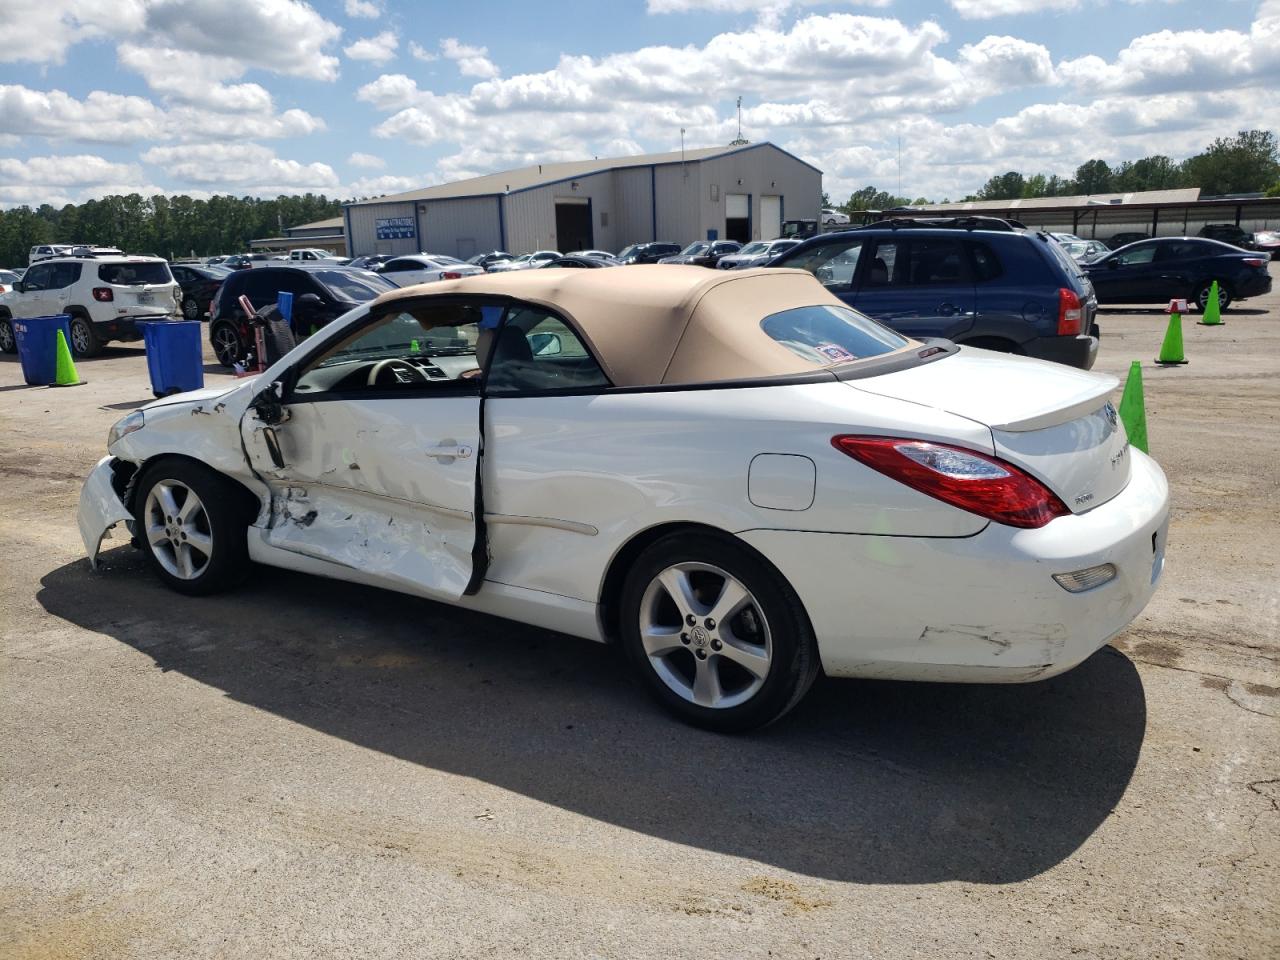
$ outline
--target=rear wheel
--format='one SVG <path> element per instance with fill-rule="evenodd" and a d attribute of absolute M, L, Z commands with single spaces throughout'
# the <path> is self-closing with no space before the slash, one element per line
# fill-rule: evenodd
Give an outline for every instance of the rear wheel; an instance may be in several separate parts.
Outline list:
<path fill-rule="evenodd" d="M 1212 282 L 1200 285 L 1195 294 L 1195 300 L 1202 314 L 1210 301 Z M 1220 310 L 1225 311 L 1232 301 L 1232 294 L 1228 287 L 1219 281 L 1218 294 L 1218 303 Z"/>
<path fill-rule="evenodd" d="M 219 363 L 228 368 L 233 367 L 244 353 L 244 345 L 239 333 L 234 326 L 226 322 L 221 322 L 213 327 L 210 336 L 211 344 Z"/>
<path fill-rule="evenodd" d="M 195 321 L 200 319 L 201 312 L 198 301 L 193 297 L 184 297 L 181 308 L 184 316 L 188 320 Z"/>
<path fill-rule="evenodd" d="M 8 354 L 12 354 L 17 352 L 16 339 L 10 318 L 0 318 L 0 352 Z"/>
<path fill-rule="evenodd" d="M 136 504 L 137 535 L 155 572 L 168 586 L 179 592 L 192 595 L 205 595 L 228 589 L 242 580 L 248 571 L 247 530 L 250 520 L 243 492 L 233 482 L 198 463 L 169 457 L 148 467 L 139 481 Z"/>
<path fill-rule="evenodd" d="M 629 660 L 652 695 L 670 711 L 690 723 L 727 733 L 759 728 L 778 719 L 795 706 L 811 686 L 819 668 L 816 644 L 807 616 L 788 584 L 769 565 L 730 539 L 707 534 L 676 534 L 658 541 L 638 558 L 624 586 L 621 608 L 623 643 Z"/>
<path fill-rule="evenodd" d="M 75 356 L 85 358 L 94 357 L 101 353 L 104 343 L 98 336 L 89 319 L 83 315 L 77 314 L 71 317 L 69 327 L 71 340 L 70 347 Z"/>

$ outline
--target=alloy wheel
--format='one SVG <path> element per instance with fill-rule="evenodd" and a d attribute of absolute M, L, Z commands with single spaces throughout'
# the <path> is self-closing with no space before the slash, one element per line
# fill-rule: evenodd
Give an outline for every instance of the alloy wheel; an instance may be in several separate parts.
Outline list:
<path fill-rule="evenodd" d="M 148 494 L 143 513 L 144 532 L 154 556 L 168 573 L 181 580 L 195 580 L 204 572 L 212 558 L 213 540 L 208 514 L 199 497 L 189 486 L 177 480 L 162 480 L 154 484 Z"/>
<path fill-rule="evenodd" d="M 653 577 L 640 602 L 640 640 L 652 669 L 669 689 L 688 702 L 707 708 L 726 709 L 745 703 L 760 690 L 769 674 L 772 663 L 773 645 L 769 625 L 757 600 L 741 582 L 721 568 L 705 563 L 683 562 L 668 567 Z"/>
<path fill-rule="evenodd" d="M 9 353 L 16 352 L 16 339 L 11 324 L 7 322 L 0 322 L 0 352 Z"/>
<path fill-rule="evenodd" d="M 228 367 L 233 366 L 236 361 L 240 346 L 240 340 L 238 335 L 231 327 L 224 325 L 217 328 L 213 334 L 212 345 L 219 362 Z"/>
<path fill-rule="evenodd" d="M 90 350 L 92 345 L 91 338 L 91 332 L 84 321 L 77 319 L 70 324 L 71 345 L 75 353 L 82 355 L 87 354 Z"/>

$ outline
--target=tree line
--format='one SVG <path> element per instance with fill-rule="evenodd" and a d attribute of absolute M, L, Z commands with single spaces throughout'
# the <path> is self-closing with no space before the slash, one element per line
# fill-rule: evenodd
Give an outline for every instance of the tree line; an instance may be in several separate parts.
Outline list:
<path fill-rule="evenodd" d="M 1065 178 L 1056 174 L 1038 173 L 1027 175 L 1014 170 L 991 176 L 979 191 L 961 198 L 966 201 L 987 201 L 1107 193 L 1117 193 L 1199 187 L 1202 197 L 1261 192 L 1269 196 L 1280 196 L 1280 144 L 1272 131 L 1246 130 L 1233 137 L 1217 138 L 1205 151 L 1181 161 L 1159 154 L 1111 165 L 1103 159 L 1091 159 L 1077 167 L 1073 175 Z M 931 203 L 931 199 L 899 197 L 870 185 L 854 192 L 840 208 L 849 213 Z"/>
<path fill-rule="evenodd" d="M 196 199 L 184 195 L 144 197 L 138 194 L 102 198 L 56 208 L 46 204 L 33 209 L 27 205 L 0 211 L 0 267 L 26 266 L 31 246 L 49 243 L 84 243 L 117 247 L 127 252 L 154 254 L 168 258 L 246 252 L 252 239 L 281 235 L 285 228 L 341 215 L 343 202 L 320 195 L 280 196 L 273 199 L 226 196 Z"/>

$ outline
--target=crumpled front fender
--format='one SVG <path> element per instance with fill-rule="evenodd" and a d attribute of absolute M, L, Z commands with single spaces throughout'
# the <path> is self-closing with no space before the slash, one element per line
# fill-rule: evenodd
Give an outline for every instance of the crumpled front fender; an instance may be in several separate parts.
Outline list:
<path fill-rule="evenodd" d="M 112 485 L 111 456 L 105 456 L 93 467 L 82 488 L 78 510 L 78 525 L 92 568 L 97 569 L 96 561 L 101 542 L 106 533 L 119 522 L 132 519 L 132 515 L 121 500 Z"/>

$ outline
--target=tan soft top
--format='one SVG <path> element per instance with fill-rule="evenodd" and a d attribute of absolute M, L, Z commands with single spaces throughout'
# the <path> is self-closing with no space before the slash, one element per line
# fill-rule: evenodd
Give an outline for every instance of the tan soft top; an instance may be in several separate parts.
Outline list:
<path fill-rule="evenodd" d="M 565 316 L 582 332 L 615 386 L 641 386 L 747 379 L 813 372 L 820 368 L 769 337 L 759 325 L 766 316 L 795 307 L 842 304 L 808 273 L 786 269 L 717 270 L 685 265 L 634 265 L 590 270 L 545 268 L 481 275 L 412 286 L 381 295 L 373 306 L 425 297 L 461 295 L 508 297 L 547 307 Z"/>

